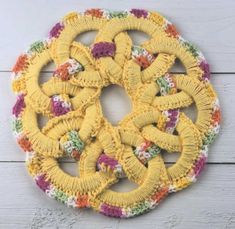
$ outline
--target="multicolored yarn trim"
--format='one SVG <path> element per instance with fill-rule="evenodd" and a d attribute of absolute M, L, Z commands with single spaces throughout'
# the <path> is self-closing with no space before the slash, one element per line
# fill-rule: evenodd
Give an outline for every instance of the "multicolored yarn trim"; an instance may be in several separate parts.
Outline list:
<path fill-rule="evenodd" d="M 142 70 L 147 68 L 148 67 L 153 63 L 156 58 L 155 56 L 150 53 L 145 49 L 138 46 L 132 46 L 132 57 L 135 62 L 139 65 L 140 65 Z"/>
<path fill-rule="evenodd" d="M 157 81 L 158 84 L 160 88 L 160 92 L 163 96 L 165 95 L 172 94 L 176 93 L 176 85 L 174 81 L 170 75 L 170 74 L 167 73 L 167 74 L 163 76 L 158 78 Z"/>
<path fill-rule="evenodd" d="M 82 65 L 77 61 L 73 59 L 70 59 L 61 65 L 54 71 L 53 76 L 56 77 L 60 78 L 62 81 L 66 81 L 70 79 L 71 75 L 73 75 L 79 72 L 84 70 Z"/>
<path fill-rule="evenodd" d="M 89 9 L 82 13 L 73 12 L 67 15 L 51 29 L 47 39 L 33 43 L 26 52 L 20 55 L 12 71 L 12 89 L 18 96 L 12 111 L 13 116 L 12 127 L 17 142 L 26 154 L 26 162 L 28 170 L 38 187 L 50 197 L 74 208 L 83 208 L 90 207 L 107 216 L 127 218 L 139 215 L 152 210 L 169 194 L 182 190 L 197 180 L 207 161 L 209 145 L 213 142 L 219 131 L 221 119 L 221 113 L 218 98 L 210 82 L 210 71 L 209 66 L 202 53 L 193 45 L 181 36 L 174 25 L 158 13 L 139 9 L 134 9 L 123 11 L 113 11 L 101 9 Z M 117 127 L 113 127 L 103 116 L 99 100 L 101 89 L 112 84 L 117 84 L 125 88 L 133 103 L 133 111 L 121 120 Z M 67 157 L 79 160 L 79 177 L 67 174 L 59 165 L 58 160 Z M 124 177 L 139 185 L 137 189 L 124 193 L 112 191 L 111 186 Z M 74 41 L 75 37 L 84 31 L 88 31 L 92 28 L 98 30 L 94 43 L 89 47 Z M 139 46 L 133 44 L 126 31 L 138 29 L 150 35 L 150 40 Z M 39 85 L 40 70 L 50 62 L 55 62 L 56 68 L 51 79 Z M 162 151 L 171 153 L 180 152 L 180 157 L 173 165 L 165 166 Z M 197 118 L 194 123 L 181 109 L 195 103 L 197 110 Z M 185 73 L 171 73 L 171 68 L 177 58 L 181 61 L 185 69 Z M 49 120 L 42 128 L 37 121 L 38 115 L 46 116 Z"/>
<path fill-rule="evenodd" d="M 81 159 L 80 158 L 80 156 L 85 146 L 81 139 L 80 138 L 78 132 L 74 130 L 70 130 L 66 135 L 62 137 L 60 141 L 62 148 L 68 156 L 75 158 L 77 160 Z"/>
<path fill-rule="evenodd" d="M 117 177 L 122 178 L 120 177 L 125 177 L 124 171 L 123 170 L 121 164 L 119 164 L 117 160 L 108 156 L 107 155 L 103 153 L 103 155 L 102 153 L 98 159 L 97 164 L 98 169 L 103 171 L 104 172 L 108 172 L 112 171 Z"/>
<path fill-rule="evenodd" d="M 179 119 L 179 115 L 180 113 L 179 109 L 175 109 L 173 110 L 163 111 L 163 116 L 165 116 L 166 120 L 165 131 L 168 133 L 173 133 L 175 129 Z"/>
<path fill-rule="evenodd" d="M 52 95 L 51 102 L 51 108 L 54 115 L 57 116 L 63 115 L 67 113 L 72 110 L 71 106 L 71 102 L 70 104 L 69 99 L 67 95 L 54 95 L 53 97 Z"/>
<path fill-rule="evenodd" d="M 107 204 L 104 204 L 100 205 L 99 210 L 101 213 L 107 216 L 122 218 L 128 218 L 133 217 L 137 215 L 140 215 L 149 211 L 153 209 L 168 195 L 168 191 L 167 187 L 164 187 L 152 195 L 149 199 L 147 199 L 141 203 L 134 205 L 136 206 L 124 208 L 125 207 L 118 207 Z"/>
<path fill-rule="evenodd" d="M 49 197 L 59 201 L 65 204 L 69 207 L 80 208 L 84 208 L 89 207 L 89 202 L 88 197 L 87 195 L 83 195 L 71 196 L 61 191 L 55 187 L 53 185 L 50 181 L 50 180 L 47 179 L 45 174 L 40 174 L 35 177 L 35 181 L 39 188 L 46 193 Z"/>
<path fill-rule="evenodd" d="M 144 164 L 147 164 L 148 161 L 155 157 L 160 153 L 161 149 L 159 147 L 148 141 L 146 141 L 143 143 L 134 150 L 134 153 L 139 160 Z"/>

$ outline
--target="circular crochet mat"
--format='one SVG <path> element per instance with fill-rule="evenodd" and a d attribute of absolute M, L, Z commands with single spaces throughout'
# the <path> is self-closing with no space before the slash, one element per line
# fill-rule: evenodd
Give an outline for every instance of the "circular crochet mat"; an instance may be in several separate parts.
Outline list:
<path fill-rule="evenodd" d="M 20 55 L 13 69 L 12 89 L 17 95 L 17 101 L 13 108 L 13 131 L 18 143 L 26 153 L 28 171 L 38 185 L 47 195 L 68 205 L 77 208 L 90 207 L 108 216 L 127 218 L 141 214 L 154 208 L 169 194 L 184 189 L 196 181 L 206 162 L 208 148 L 219 131 L 220 109 L 216 94 L 209 81 L 210 75 L 208 64 L 200 51 L 193 45 L 181 37 L 174 25 L 157 13 L 138 9 L 117 12 L 100 9 L 90 9 L 82 13 L 73 12 L 67 15 L 52 28 L 47 39 L 33 43 L 27 51 Z M 115 83 L 125 89 L 132 102 L 132 111 L 121 120 L 117 126 L 112 126 L 103 115 L 99 99 L 102 88 Z M 63 158 L 69 158 L 78 164 L 79 176 L 73 176 L 63 171 L 58 162 Z M 124 178 L 138 184 L 138 188 L 128 192 L 115 192 L 110 187 Z M 99 31 L 92 45 L 88 47 L 74 40 L 81 33 L 94 30 Z M 127 32 L 129 30 L 140 30 L 151 38 L 139 46 L 134 45 Z M 45 65 L 54 63 L 56 67 L 49 80 L 40 84 L 40 73 Z M 175 163 L 166 166 L 161 152 L 172 154 L 176 152 L 181 154 Z M 192 120 L 181 110 L 194 104 L 197 108 L 196 121 Z M 185 68 L 185 73 L 171 73 L 171 69 L 177 58 Z M 41 115 L 47 117 L 47 122 L 42 128 L 37 121 Z"/>

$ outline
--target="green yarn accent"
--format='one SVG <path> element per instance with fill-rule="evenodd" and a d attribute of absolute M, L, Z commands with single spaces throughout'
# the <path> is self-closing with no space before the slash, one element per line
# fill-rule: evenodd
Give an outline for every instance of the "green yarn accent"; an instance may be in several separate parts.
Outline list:
<path fill-rule="evenodd" d="M 157 156 L 161 151 L 161 148 L 156 145 L 154 145 L 150 147 L 147 149 L 147 152 L 149 152 L 151 156 L 151 158 L 153 158 Z"/>
<path fill-rule="evenodd" d="M 32 44 L 31 45 L 29 51 L 33 53 L 41 53 L 45 48 L 45 46 L 43 42 L 42 41 L 38 41 Z"/>
<path fill-rule="evenodd" d="M 139 46 L 137 46 L 133 45 L 131 48 L 132 53 L 133 52 L 137 52 L 138 55 L 142 55 L 144 53 L 144 49 Z"/>
<path fill-rule="evenodd" d="M 84 144 L 80 138 L 77 131 L 72 130 L 72 131 L 69 132 L 70 141 L 71 141 L 74 147 L 75 148 L 79 151 L 82 151 L 84 148 Z"/>
<path fill-rule="evenodd" d="M 206 136 L 203 140 L 203 145 L 209 145 L 214 141 L 216 137 L 216 133 L 212 131 L 209 132 L 209 134 L 208 132 Z"/>
<path fill-rule="evenodd" d="M 71 130 L 68 134 L 68 141 L 66 141 L 63 145 L 64 148 L 66 152 L 70 157 L 72 153 L 75 150 L 79 152 L 83 152 L 81 151 L 83 150 L 85 146 L 81 139 L 80 138 L 78 132 L 74 130 Z"/>
<path fill-rule="evenodd" d="M 23 131 L 23 124 L 21 119 L 15 119 L 14 121 L 13 119 L 12 126 L 12 130 L 17 133 L 19 133 Z"/>
<path fill-rule="evenodd" d="M 135 207 L 133 209 L 132 207 L 131 214 L 132 215 L 139 215 L 144 213 L 150 210 L 149 208 L 149 204 L 145 203 L 147 202 L 143 202 L 139 204 Z"/>
<path fill-rule="evenodd" d="M 171 89 L 169 85 L 168 86 L 168 82 L 165 80 L 164 76 L 159 78 L 156 80 L 156 81 L 159 86 L 161 90 L 161 94 L 167 94 L 169 93 Z"/>
<path fill-rule="evenodd" d="M 196 58 L 199 56 L 197 48 L 192 44 L 188 42 L 184 42 L 183 44 L 189 52 L 191 52 L 192 55 Z"/>
<path fill-rule="evenodd" d="M 147 148 L 144 152 L 140 150 L 137 148 L 134 149 L 134 153 L 137 158 L 144 164 L 145 164 L 150 160 L 155 157 L 161 152 L 161 148 L 154 144 L 154 145 L 151 146 Z M 142 154 L 143 152 L 144 154 L 144 155 Z M 146 155 L 147 153 L 148 155 L 148 156 Z"/>
<path fill-rule="evenodd" d="M 126 18 L 128 16 L 128 12 L 122 11 L 116 11 L 110 12 L 109 10 L 108 14 L 109 18 Z"/>
<path fill-rule="evenodd" d="M 63 203 L 67 203 L 68 199 L 68 197 L 64 192 L 57 190 L 55 192 L 55 199 L 61 201 Z"/>

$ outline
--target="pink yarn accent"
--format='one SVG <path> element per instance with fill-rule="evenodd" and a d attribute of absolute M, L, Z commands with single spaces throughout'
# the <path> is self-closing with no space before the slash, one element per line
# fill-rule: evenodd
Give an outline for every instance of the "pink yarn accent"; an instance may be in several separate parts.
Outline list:
<path fill-rule="evenodd" d="M 51 101 L 51 108 L 54 115 L 57 116 L 63 115 L 69 112 L 70 110 L 71 112 L 71 108 L 69 107 L 63 106 L 64 101 L 55 101 L 53 97 L 51 99 L 52 103 Z"/>
<path fill-rule="evenodd" d="M 97 161 L 99 169 L 100 167 L 99 165 L 103 164 L 103 163 L 108 166 L 112 169 L 114 169 L 116 168 L 114 167 L 118 165 L 118 161 L 110 157 L 105 154 L 101 154 L 99 158 L 98 159 L 98 163 Z"/>
<path fill-rule="evenodd" d="M 116 45 L 112 42 L 101 42 L 94 44 L 92 49 L 91 51 L 94 58 L 97 59 L 101 57 L 109 57 L 107 56 L 113 57 L 115 54 L 116 49 Z"/>
<path fill-rule="evenodd" d="M 53 37 L 58 38 L 61 32 L 64 28 L 64 25 L 60 22 L 58 23 L 55 24 L 55 25 L 51 30 L 49 34 L 49 37 L 52 38 Z"/>
<path fill-rule="evenodd" d="M 46 175 L 44 174 L 41 175 L 36 178 L 36 183 L 39 187 L 41 189 L 45 192 L 45 191 L 49 189 L 50 185 L 50 184 L 49 180 L 46 180 Z"/>
<path fill-rule="evenodd" d="M 206 161 L 207 158 L 203 155 L 204 156 L 201 156 L 199 160 L 198 160 L 194 166 L 193 170 L 194 168 L 195 177 L 198 177 L 203 169 L 205 165 Z"/>
<path fill-rule="evenodd" d="M 121 208 L 113 206 L 106 204 L 102 204 L 100 208 L 100 212 L 107 216 L 117 217 L 121 218 L 119 217 L 123 216 Z"/>
<path fill-rule="evenodd" d="M 13 114 L 17 117 L 19 116 L 22 111 L 25 107 L 24 96 L 23 94 L 22 94 L 18 96 L 16 103 L 13 108 L 12 111 Z"/>
<path fill-rule="evenodd" d="M 200 66 L 199 66 L 203 71 L 204 72 L 202 78 L 205 80 L 210 80 L 210 69 L 209 65 L 206 61 L 202 61 L 200 64 Z"/>
<path fill-rule="evenodd" d="M 131 9 L 130 13 L 131 13 L 137 17 L 138 18 L 142 18 L 140 17 L 146 18 L 148 16 L 148 12 L 146 10 L 140 9 Z"/>
<path fill-rule="evenodd" d="M 168 118 L 170 119 L 166 124 L 166 128 L 174 128 L 178 119 L 179 111 L 178 109 L 174 109 L 172 110 L 168 110 L 169 115 Z"/>

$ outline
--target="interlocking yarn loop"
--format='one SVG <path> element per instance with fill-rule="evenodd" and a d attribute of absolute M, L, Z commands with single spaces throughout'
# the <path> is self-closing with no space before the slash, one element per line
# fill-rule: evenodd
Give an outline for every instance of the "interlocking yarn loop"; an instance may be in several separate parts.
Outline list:
<path fill-rule="evenodd" d="M 20 55 L 13 69 L 12 89 L 17 95 L 17 100 L 13 108 L 13 131 L 18 143 L 27 155 L 27 168 L 36 183 L 47 195 L 68 205 L 77 208 L 90 207 L 108 216 L 126 218 L 136 216 L 152 209 L 170 193 L 184 189 L 196 180 L 206 163 L 208 148 L 218 133 L 221 119 L 219 103 L 215 92 L 209 80 L 210 76 L 209 66 L 201 52 L 193 45 L 181 37 L 174 25 L 157 13 L 139 9 L 133 9 L 129 11 L 112 11 L 100 9 L 90 9 L 82 13 L 70 13 L 52 28 L 47 39 L 35 42 L 27 51 Z M 99 99 L 102 88 L 112 84 L 117 84 L 123 87 L 132 101 L 132 111 L 121 120 L 117 126 L 112 126 L 103 115 Z M 124 177 L 139 185 L 137 189 L 127 192 L 115 192 L 110 187 Z M 60 168 L 59 161 L 64 158 L 74 159 L 78 166 L 79 177 L 70 175 Z M 127 32 L 129 30 L 139 30 L 149 35 L 150 39 L 138 46 L 134 45 Z M 74 40 L 79 34 L 92 30 L 98 32 L 92 45 L 88 47 Z M 48 81 L 41 83 L 40 74 L 44 66 L 51 63 L 55 63 L 55 69 Z M 180 154 L 179 159 L 169 166 L 164 165 L 163 151 Z M 195 104 L 197 111 L 196 121 L 192 121 L 182 109 Z M 182 62 L 186 73 L 172 73 L 171 69 L 177 59 Z M 47 122 L 42 128 L 38 120 L 41 115 L 47 117 Z"/>

